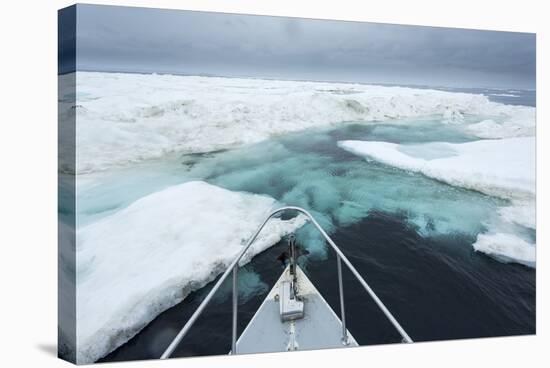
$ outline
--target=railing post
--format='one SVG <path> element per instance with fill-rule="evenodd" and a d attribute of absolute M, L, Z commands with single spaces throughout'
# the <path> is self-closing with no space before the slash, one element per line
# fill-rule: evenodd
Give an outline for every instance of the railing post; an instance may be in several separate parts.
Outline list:
<path fill-rule="evenodd" d="M 348 345 L 348 340 L 346 324 L 344 297 L 343 284 L 342 273 L 341 258 L 339 254 L 337 254 L 337 259 L 338 281 L 339 285 L 340 307 L 341 312 L 342 330 L 342 341 L 344 345 Z"/>
<path fill-rule="evenodd" d="M 232 331 L 232 355 L 237 353 L 236 345 L 237 335 L 237 319 L 238 297 L 237 283 L 238 281 L 238 263 L 234 266 L 233 271 L 233 300 Z"/>

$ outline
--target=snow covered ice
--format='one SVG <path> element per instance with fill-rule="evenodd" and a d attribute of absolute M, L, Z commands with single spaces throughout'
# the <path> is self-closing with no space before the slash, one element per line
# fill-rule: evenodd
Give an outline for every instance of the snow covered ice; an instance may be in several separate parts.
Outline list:
<path fill-rule="evenodd" d="M 335 125 L 345 121 L 376 122 L 402 118 L 441 115 L 445 123 L 459 123 L 472 114 L 490 117 L 498 121 L 503 120 L 513 129 L 534 126 L 535 112 L 532 107 L 512 106 L 491 102 L 483 95 L 438 91 L 434 90 L 341 83 L 311 82 L 186 76 L 77 72 L 76 116 L 77 124 L 77 172 L 82 173 L 106 169 L 110 167 L 162 156 L 171 152 L 193 153 L 214 151 L 257 142 L 285 133 L 299 131 L 314 127 Z M 67 114 L 74 110 L 67 105 Z"/>
<path fill-rule="evenodd" d="M 343 141 L 338 143 L 341 147 L 353 153 L 366 156 L 386 164 L 407 170 L 415 171 L 450 184 L 505 198 L 523 198 L 535 195 L 535 138 L 531 137 L 494 140 L 482 140 L 473 142 L 457 144 L 445 143 L 430 143 L 418 145 L 404 145 L 382 142 Z M 430 158 L 424 156 L 431 153 Z"/>
<path fill-rule="evenodd" d="M 340 147 L 352 153 L 402 169 L 417 172 L 454 186 L 462 187 L 509 200 L 511 205 L 502 208 L 499 212 L 501 219 L 506 223 L 515 223 L 531 229 L 535 229 L 535 196 L 536 182 L 535 153 L 535 137 L 523 137 L 506 139 L 486 140 L 458 144 L 444 143 L 430 143 L 418 145 L 404 145 L 385 142 L 343 141 L 339 142 Z M 478 234 L 478 239 L 473 245 L 475 249 L 501 259 L 511 260 L 531 266 L 535 265 L 535 245 L 509 232 L 509 227 L 498 224 L 493 226 L 491 234 Z"/>
<path fill-rule="evenodd" d="M 500 233 L 493 234 L 480 234 L 473 246 L 477 251 L 480 251 L 500 259 L 505 262 L 510 261 L 524 264 L 528 266 L 534 266 L 536 259 L 536 248 L 522 239 L 512 234 Z"/>
<path fill-rule="evenodd" d="M 276 203 L 272 198 L 244 193 L 233 192 L 202 182 L 188 182 L 151 194 L 136 201 L 126 208 L 78 230 L 77 237 L 77 336 L 78 346 L 77 359 L 79 363 L 92 363 L 131 338 L 158 314 L 183 300 L 189 292 L 199 289 L 212 280 L 228 266 Z M 300 216 L 290 220 L 272 219 L 244 258 L 242 264 L 248 262 L 252 256 L 281 240 L 283 236 L 295 230 L 305 223 L 305 218 Z"/>

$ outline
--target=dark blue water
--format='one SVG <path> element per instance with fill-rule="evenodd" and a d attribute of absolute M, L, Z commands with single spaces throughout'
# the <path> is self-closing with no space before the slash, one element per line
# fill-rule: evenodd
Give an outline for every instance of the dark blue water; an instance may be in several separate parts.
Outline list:
<path fill-rule="evenodd" d="M 482 94 L 487 96 L 491 101 L 511 105 L 519 105 L 536 107 L 536 90 L 510 89 L 502 89 L 480 88 L 447 88 L 446 90 L 453 92 L 453 91 L 458 92 Z"/>
<path fill-rule="evenodd" d="M 507 265 L 475 253 L 468 245 L 469 239 L 453 236 L 425 239 L 405 225 L 400 218 L 384 213 L 373 213 L 363 221 L 347 228 L 339 229 L 333 236 L 336 243 L 342 245 L 344 252 L 415 341 L 424 341 L 531 334 L 535 333 L 535 271 L 518 265 Z M 209 289 L 207 288 L 193 294 L 182 303 L 161 314 L 137 336 L 101 361 L 112 361 L 158 358 L 196 308 Z M 173 357 L 227 354 L 231 343 L 231 303 L 228 283 L 225 293 L 218 297 L 204 313 L 176 351 Z M 400 342 L 400 337 L 348 270 L 343 270 L 348 328 L 360 345 L 395 343 Z M 313 262 L 302 257 L 301 262 L 308 275 L 335 311 L 339 312 L 335 255 L 330 254 L 326 260 Z M 282 242 L 255 258 L 247 268 L 260 275 L 261 281 L 273 286 L 282 269 L 276 258 L 287 246 Z M 239 332 L 244 329 L 265 296 L 260 294 L 239 305 Z"/>
<path fill-rule="evenodd" d="M 502 263 L 474 250 L 471 245 L 478 233 L 484 232 L 497 210 L 505 201 L 474 192 L 446 185 L 417 174 L 413 174 L 361 159 L 338 148 L 336 142 L 343 139 L 382 140 L 400 143 L 434 141 L 462 142 L 476 139 L 435 121 L 426 121 L 415 124 L 390 124 L 367 126 L 352 123 L 330 131 L 311 131 L 290 135 L 237 150 L 178 158 L 170 168 L 170 180 L 179 176 L 184 180 L 201 179 L 229 189 L 270 195 L 283 203 L 305 207 L 314 214 L 414 340 L 422 341 L 531 334 L 535 333 L 535 269 L 519 265 Z M 197 307 L 211 285 L 192 294 L 181 303 L 161 314 L 136 336 L 101 361 L 110 361 L 158 358 Z M 231 322 L 230 288 L 227 284 L 176 350 L 174 356 L 225 354 L 230 350 Z M 351 274 L 345 269 L 344 274 L 348 328 L 361 345 L 400 342 L 399 336 Z M 239 332 L 243 330 L 283 269 L 276 259 L 286 246 L 283 241 L 256 257 L 241 271 L 240 286 L 247 291 L 241 298 L 239 308 Z M 300 260 L 305 271 L 335 311 L 339 311 L 335 258 L 309 225 L 298 231 L 298 242 L 311 253 Z"/>
<path fill-rule="evenodd" d="M 410 86 L 414 88 L 421 88 L 432 89 L 453 92 L 480 94 L 487 96 L 490 101 L 511 105 L 518 105 L 536 107 L 536 90 L 526 89 L 521 89 L 509 88 L 505 89 L 489 88 L 470 88 L 448 87 L 418 86 Z"/>

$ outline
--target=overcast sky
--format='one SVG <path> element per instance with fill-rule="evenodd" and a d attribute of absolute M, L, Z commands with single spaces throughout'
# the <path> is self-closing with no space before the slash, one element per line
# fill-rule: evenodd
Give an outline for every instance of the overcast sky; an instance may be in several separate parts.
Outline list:
<path fill-rule="evenodd" d="M 77 5 L 77 70 L 121 71 L 195 74 L 309 80 L 333 80 L 359 82 L 465 87 L 535 88 L 535 34 L 427 27 L 275 17 L 123 7 Z"/>

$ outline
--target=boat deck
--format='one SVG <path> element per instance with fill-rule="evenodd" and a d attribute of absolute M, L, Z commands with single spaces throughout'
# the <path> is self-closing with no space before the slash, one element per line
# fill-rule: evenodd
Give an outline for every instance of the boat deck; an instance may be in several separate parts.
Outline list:
<path fill-rule="evenodd" d="M 293 350 L 307 350 L 329 348 L 339 348 L 349 346 L 359 346 L 348 330 L 348 343 L 344 344 L 342 338 L 342 323 L 338 317 L 311 282 L 299 267 L 297 267 L 297 276 L 298 294 L 304 302 L 304 317 L 296 320 L 283 322 L 281 321 L 278 296 L 279 292 L 279 285 L 284 281 L 291 279 L 289 268 L 287 267 L 237 341 L 237 354 L 271 352 L 279 352 Z"/>

